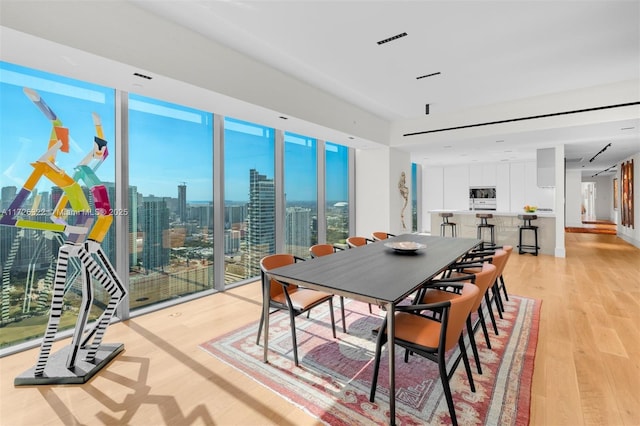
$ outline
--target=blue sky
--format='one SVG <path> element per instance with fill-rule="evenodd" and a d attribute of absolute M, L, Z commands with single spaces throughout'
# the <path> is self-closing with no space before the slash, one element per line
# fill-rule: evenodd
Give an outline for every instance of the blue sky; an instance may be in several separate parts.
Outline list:
<path fill-rule="evenodd" d="M 69 154 L 59 153 L 56 162 L 71 175 L 73 168 L 92 147 L 95 133 L 91 113 L 96 112 L 101 118 L 110 155 L 97 173 L 103 182 L 114 182 L 115 138 L 114 90 L 83 82 L 0 62 L 0 187 L 13 185 L 20 188 L 32 170 L 30 164 L 46 151 L 52 124 L 23 92 L 24 86 L 35 90 L 70 131 L 71 146 Z M 183 182 L 187 184 L 187 200 L 192 201 L 211 201 L 213 156 L 212 146 L 213 122 L 210 113 L 130 94 L 129 139 L 130 185 L 135 185 L 143 195 L 177 197 L 177 186 Z M 225 200 L 248 201 L 249 169 L 253 168 L 273 179 L 274 174 L 274 154 L 273 129 L 233 119 L 225 119 Z M 287 200 L 306 200 L 315 197 L 315 154 L 307 147 L 315 145 L 315 140 L 299 135 L 286 134 L 287 146 L 285 155 L 295 155 L 296 161 L 286 161 Z M 343 147 L 328 144 L 328 149 L 327 174 L 328 183 L 339 182 L 338 189 L 328 189 L 327 200 L 346 200 L 346 157 Z M 43 178 L 37 187 L 39 191 L 50 191 L 51 184 Z"/>

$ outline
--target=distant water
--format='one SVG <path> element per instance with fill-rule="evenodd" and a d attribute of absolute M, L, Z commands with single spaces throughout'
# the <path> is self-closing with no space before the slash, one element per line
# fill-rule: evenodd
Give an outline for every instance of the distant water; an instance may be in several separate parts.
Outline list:
<path fill-rule="evenodd" d="M 199 200 L 189 201 L 188 199 L 187 204 L 192 205 L 206 205 L 213 204 L 213 201 L 203 201 Z"/>

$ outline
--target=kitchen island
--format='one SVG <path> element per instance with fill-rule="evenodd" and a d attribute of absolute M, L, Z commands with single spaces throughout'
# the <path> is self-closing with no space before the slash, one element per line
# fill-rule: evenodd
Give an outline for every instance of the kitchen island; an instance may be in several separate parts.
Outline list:
<path fill-rule="evenodd" d="M 476 213 L 488 213 L 494 215 L 488 222 L 495 225 L 495 239 L 497 245 L 512 245 L 516 254 L 518 250 L 517 248 L 519 241 L 519 226 L 523 224 L 522 220 L 517 217 L 521 214 L 535 214 L 538 218 L 531 224 L 538 226 L 538 239 L 539 253 L 553 256 L 555 251 L 556 217 L 554 212 L 538 211 L 534 213 L 516 212 L 506 212 L 482 210 L 459 210 L 455 211 L 447 210 L 434 210 L 429 212 L 431 216 L 431 235 L 440 235 L 440 226 L 442 219 L 438 214 L 442 212 L 454 213 L 448 220 L 457 224 L 457 236 L 465 238 L 477 238 L 477 225 L 481 220 L 476 217 Z M 533 244 L 533 231 L 523 231 L 523 244 Z M 484 230 L 485 241 L 489 239 L 489 230 Z M 446 236 L 451 235 L 448 229 Z"/>

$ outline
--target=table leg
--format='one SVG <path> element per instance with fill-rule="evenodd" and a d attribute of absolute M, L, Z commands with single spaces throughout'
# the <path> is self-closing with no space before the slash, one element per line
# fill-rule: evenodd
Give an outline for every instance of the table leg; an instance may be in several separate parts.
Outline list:
<path fill-rule="evenodd" d="M 395 305 L 393 302 L 387 304 L 387 324 L 388 344 L 387 342 L 389 361 L 389 410 L 390 416 L 389 425 L 395 425 L 395 342 Z"/>
<path fill-rule="evenodd" d="M 269 306 L 270 290 L 269 286 L 264 283 L 265 280 L 263 278 L 263 286 L 262 284 L 263 292 L 263 312 L 262 314 L 264 319 L 263 323 L 264 327 L 263 332 L 263 347 L 264 351 L 263 358 L 263 362 L 268 363 L 268 347 L 269 325 Z"/>

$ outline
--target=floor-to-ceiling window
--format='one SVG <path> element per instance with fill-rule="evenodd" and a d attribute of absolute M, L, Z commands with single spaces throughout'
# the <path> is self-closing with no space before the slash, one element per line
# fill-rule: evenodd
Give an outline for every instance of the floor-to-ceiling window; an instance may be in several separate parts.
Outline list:
<path fill-rule="evenodd" d="M 0 268 L 2 275 L 0 282 L 0 348 L 43 336 L 48 320 L 59 248 L 67 237 L 59 228 L 67 224 L 81 226 L 86 232 L 77 241 L 85 240 L 93 224 L 80 219 L 84 210 L 95 211 L 91 188 L 99 185 L 105 187 L 110 198 L 114 199 L 114 90 L 108 88 L 0 62 L 0 150 Z M 82 295 L 79 258 L 71 256 L 64 284 L 64 297 L 59 330 L 71 328 L 75 324 Z M 109 297 L 101 286 L 95 285 L 95 298 L 89 318 L 94 318 L 102 312 Z M 107 227 L 107 233 L 100 236 L 104 252 L 113 262 L 116 248 L 112 230 Z M 100 159 L 95 154 L 96 138 L 106 143 L 101 149 Z"/>
<path fill-rule="evenodd" d="M 214 113 L 124 92 L 121 103 L 115 90 L 0 62 L 0 208 L 0 269 L 2 273 L 0 292 L 0 349 L 41 337 L 47 323 L 58 250 L 65 238 L 60 222 L 77 226 L 80 215 L 73 211 L 65 196 L 85 200 L 95 215 L 93 186 L 103 186 L 110 199 L 114 221 L 100 238 L 101 246 L 130 292 L 124 312 L 144 308 L 151 309 L 214 290 L 214 276 L 224 273 L 224 283 L 237 283 L 260 275 L 259 259 L 275 251 L 279 240 L 287 251 L 307 256 L 309 246 L 321 240 L 342 244 L 350 231 L 349 199 L 353 190 L 350 148 L 332 143 L 319 143 L 316 139 L 232 118 L 221 118 L 225 136 L 220 140 L 224 169 L 223 181 L 214 185 Z M 66 283 L 60 330 L 72 328 L 78 316 L 81 297 L 80 263 L 72 258 Z M 72 194 L 54 174 L 39 173 L 38 161 L 51 162 L 51 170 L 63 170 L 79 189 Z M 224 222 L 224 259 L 214 259 L 213 230 Z M 95 318 L 104 310 L 109 295 L 97 284 L 90 319 Z M 116 142 L 116 117 L 123 108 L 128 117 L 123 126 L 129 132 Z M 213 204 L 215 185 L 223 185 L 224 203 Z M 318 164 L 324 164 L 324 178 L 318 183 Z M 53 209 L 59 204 L 64 210 L 52 219 Z M 91 151 L 104 143 L 103 156 Z M 128 180 L 128 187 L 121 181 L 116 182 L 116 175 Z M 116 157 L 116 146 L 124 149 Z M 317 205 L 321 194 L 325 205 Z"/>
<path fill-rule="evenodd" d="M 349 165 L 349 147 L 327 142 L 325 145 L 325 161 L 326 177 L 325 181 L 326 203 L 326 214 L 327 230 L 326 241 L 331 244 L 340 243 L 344 243 L 349 234 L 349 178 L 350 174 Z"/>
<path fill-rule="evenodd" d="M 128 195 L 130 308 L 134 309 L 213 288 L 213 215 L 213 117 L 210 113 L 131 94 L 129 98 L 129 188 Z"/>
<path fill-rule="evenodd" d="M 275 253 L 275 186 L 274 177 L 275 133 L 273 129 L 231 118 L 224 118 L 224 192 L 225 204 L 224 208 L 225 248 L 225 282 L 231 283 L 260 275 L 260 260 L 264 255 Z"/>
<path fill-rule="evenodd" d="M 285 133 L 284 140 L 284 188 L 285 204 L 284 241 L 286 252 L 302 257 L 307 257 L 309 253 L 308 248 L 318 242 L 318 231 L 317 220 L 318 216 L 317 195 L 317 144 L 315 139 L 291 133 Z"/>

